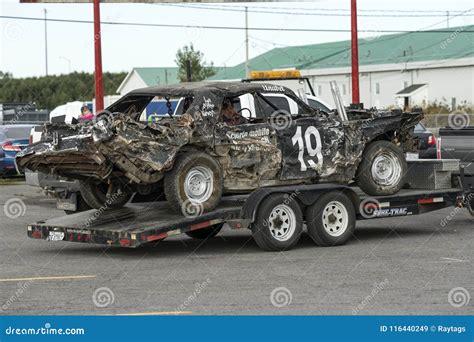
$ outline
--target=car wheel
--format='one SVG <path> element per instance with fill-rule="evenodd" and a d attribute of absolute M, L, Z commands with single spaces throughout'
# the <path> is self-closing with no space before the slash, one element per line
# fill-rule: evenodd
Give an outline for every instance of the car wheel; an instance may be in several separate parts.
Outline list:
<path fill-rule="evenodd" d="M 306 220 L 308 233 L 315 243 L 320 246 L 332 246 L 345 244 L 353 235 L 355 228 L 355 208 L 351 201 L 345 194 L 337 192 L 330 192 L 323 195 L 312 205 L 307 210 Z"/>
<path fill-rule="evenodd" d="M 214 210 L 219 203 L 221 199 L 223 188 L 223 178 L 220 164 L 213 158 L 207 154 L 200 152 L 187 152 L 178 156 L 174 164 L 172 169 L 165 174 L 164 185 L 164 190 L 166 198 L 168 202 L 174 210 L 188 217 L 194 217 L 198 216 L 204 212 Z"/>
<path fill-rule="evenodd" d="M 95 209 L 108 208 L 120 208 L 124 206 L 131 198 L 132 194 L 126 192 L 116 185 L 112 185 L 111 191 L 109 193 L 109 185 L 102 182 L 98 182 L 90 180 L 82 181 L 82 179 L 79 183 L 80 191 L 82 197 L 88 206 Z"/>
<path fill-rule="evenodd" d="M 272 194 L 267 197 L 259 206 L 255 220 L 251 228 L 253 237 L 258 246 L 264 250 L 273 251 L 277 251 L 288 250 L 295 246 L 299 240 L 303 229 L 303 216 L 299 204 L 294 200 L 290 200 L 283 194 Z"/>
<path fill-rule="evenodd" d="M 356 176 L 356 184 L 366 193 L 373 196 L 386 195 L 391 195 L 396 193 L 404 186 L 407 170 L 407 163 L 403 152 L 399 147 L 392 143 L 387 141 L 376 141 L 369 144 L 366 148 L 362 156 L 362 160 L 358 168 Z"/>
<path fill-rule="evenodd" d="M 224 224 L 223 223 L 219 223 L 206 228 L 198 229 L 199 230 L 189 231 L 185 234 L 194 239 L 208 239 L 212 238 L 218 234 L 222 228 Z"/>

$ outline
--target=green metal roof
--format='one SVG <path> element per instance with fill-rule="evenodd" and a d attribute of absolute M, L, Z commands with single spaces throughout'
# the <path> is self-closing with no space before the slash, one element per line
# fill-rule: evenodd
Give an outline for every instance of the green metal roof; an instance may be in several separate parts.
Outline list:
<path fill-rule="evenodd" d="M 134 69 L 148 86 L 161 85 L 170 84 L 174 84 L 179 82 L 178 77 L 178 67 L 139 67 Z"/>
<path fill-rule="evenodd" d="M 359 65 L 370 65 L 451 59 L 474 56 L 474 33 L 463 32 L 474 29 L 474 25 L 469 26 L 453 27 L 448 30 L 453 32 L 438 32 L 438 30 L 410 33 L 393 34 L 370 38 L 359 39 Z M 300 70 L 309 69 L 318 69 L 344 67 L 350 66 L 350 40 L 318 44 L 291 47 L 277 48 L 271 50 L 250 60 L 250 70 L 265 70 L 289 68 L 295 68 Z M 245 62 L 232 67 L 228 67 L 224 70 L 220 70 L 217 74 L 209 78 L 209 80 L 240 79 L 245 77 Z"/>

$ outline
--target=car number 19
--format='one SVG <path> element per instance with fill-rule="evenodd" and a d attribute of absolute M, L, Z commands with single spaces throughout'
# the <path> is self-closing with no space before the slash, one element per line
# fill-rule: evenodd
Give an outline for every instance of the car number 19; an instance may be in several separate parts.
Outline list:
<path fill-rule="evenodd" d="M 298 145 L 299 152 L 298 157 L 301 167 L 301 171 L 307 171 L 308 166 L 313 169 L 321 169 L 323 162 L 322 151 L 321 153 L 322 146 L 320 134 L 318 130 L 313 126 L 308 126 L 304 132 L 304 139 L 302 132 L 302 127 L 298 126 L 294 135 L 292 138 L 293 145 Z M 310 157 L 316 157 L 316 162 L 311 158 L 307 159 L 307 165 L 304 159 L 305 151 Z M 315 146 L 313 145 L 315 142 Z"/>

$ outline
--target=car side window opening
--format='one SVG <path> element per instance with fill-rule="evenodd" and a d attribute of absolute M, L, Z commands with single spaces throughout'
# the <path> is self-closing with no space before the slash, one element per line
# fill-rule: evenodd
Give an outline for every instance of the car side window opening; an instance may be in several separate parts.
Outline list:
<path fill-rule="evenodd" d="M 308 99 L 308 102 L 309 106 L 315 109 L 317 109 L 325 112 L 328 113 L 330 112 L 330 109 L 328 108 L 320 102 L 316 100 L 312 99 Z"/>
<path fill-rule="evenodd" d="M 219 117 L 219 121 L 223 122 L 230 126 L 238 125 L 247 123 L 249 121 L 242 115 L 242 111 L 246 110 L 246 108 L 241 108 L 240 100 L 238 97 L 232 98 L 227 97 L 223 99 L 223 100 Z"/>

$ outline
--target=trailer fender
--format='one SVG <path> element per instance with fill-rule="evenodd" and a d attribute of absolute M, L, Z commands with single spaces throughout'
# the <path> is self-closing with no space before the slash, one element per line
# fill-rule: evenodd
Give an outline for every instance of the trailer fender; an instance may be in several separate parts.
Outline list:
<path fill-rule="evenodd" d="M 359 197 L 351 187 L 345 185 L 331 184 L 313 184 L 311 185 L 302 185 L 278 187 L 268 187 L 260 188 L 252 192 L 245 202 L 241 210 L 240 220 L 248 227 L 255 219 L 257 210 L 258 210 L 263 200 L 271 194 L 280 193 L 288 194 L 288 201 L 295 200 L 303 207 L 311 205 L 323 194 L 332 191 L 340 191 L 346 194 L 352 202 L 357 213 L 359 210 L 359 205 L 360 201 Z"/>

